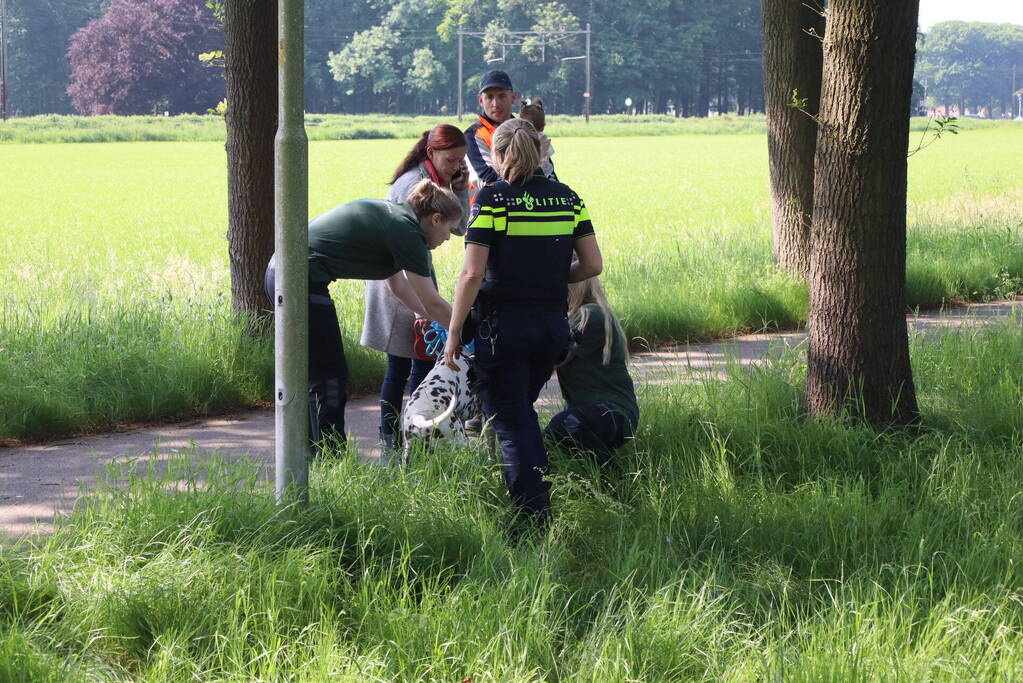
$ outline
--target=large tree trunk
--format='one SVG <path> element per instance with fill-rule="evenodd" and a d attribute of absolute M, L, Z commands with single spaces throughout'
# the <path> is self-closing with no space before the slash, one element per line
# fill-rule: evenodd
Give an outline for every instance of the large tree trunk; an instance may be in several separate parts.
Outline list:
<path fill-rule="evenodd" d="M 906 423 L 916 419 L 918 412 L 909 356 L 905 306 L 906 208 L 909 109 L 915 50 L 918 0 L 833 0 L 828 6 L 828 24 L 824 47 L 823 82 L 815 163 L 814 213 L 811 234 L 809 359 L 806 394 L 810 414 L 835 413 L 847 407 L 873 424 Z"/>
<path fill-rule="evenodd" d="M 227 127 L 228 193 L 229 228 L 227 232 L 233 305 L 236 312 L 258 314 L 270 308 L 263 287 L 264 271 L 274 248 L 274 140 L 277 127 L 278 104 L 277 43 L 277 3 L 273 0 L 228 0 L 225 4 L 225 55 L 227 98 L 226 123 Z"/>
<path fill-rule="evenodd" d="M 769 161 L 773 216 L 773 242 L 775 263 L 784 270 L 803 279 L 808 275 L 810 251 L 810 229 L 813 211 L 814 154 L 816 145 L 817 125 L 813 118 L 819 109 L 822 68 L 821 38 L 824 34 L 824 18 L 818 10 L 812 9 L 802 0 L 763 0 L 764 89 L 767 117 Z M 806 103 L 802 110 L 789 106 L 794 90 Z"/>

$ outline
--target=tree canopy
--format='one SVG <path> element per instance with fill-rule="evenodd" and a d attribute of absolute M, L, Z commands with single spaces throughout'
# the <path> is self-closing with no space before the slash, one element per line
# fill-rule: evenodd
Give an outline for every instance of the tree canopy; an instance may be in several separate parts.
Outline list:
<path fill-rule="evenodd" d="M 762 111 L 760 3 L 755 0 L 635 0 L 624 5 L 610 0 L 561 0 L 540 3 L 523 0 L 306 0 L 306 110 L 313 112 L 451 113 L 457 101 L 458 29 L 486 34 L 464 38 L 464 91 L 470 111 L 475 83 L 487 68 L 504 68 L 525 95 L 541 95 L 553 112 L 580 113 L 584 106 L 585 73 L 583 56 L 585 38 L 561 33 L 592 26 L 592 112 L 623 112 L 628 97 L 638 111 L 699 115 L 729 111 Z M 7 0 L 9 106 L 17 115 L 72 112 L 68 87 L 84 98 L 82 111 L 201 111 L 223 98 L 222 74 L 216 69 L 192 70 L 195 53 L 217 49 L 220 39 L 209 32 L 215 21 L 201 0 Z M 997 116 L 1011 111 L 1012 67 L 1018 65 L 1017 88 L 1023 87 L 1023 26 L 943 21 L 921 37 L 916 76 L 932 103 L 986 109 Z M 92 65 L 92 75 L 72 82 L 69 49 L 72 35 L 95 19 L 101 22 L 85 32 L 120 46 L 75 53 Z M 177 36 L 189 43 L 190 54 L 169 50 L 167 39 Z M 125 109 L 125 88 L 147 104 Z M 504 31 L 543 31 L 543 35 L 513 37 Z M 216 94 L 209 95 L 203 76 L 217 80 Z M 87 86 L 105 70 L 111 73 L 98 87 Z M 161 93 L 143 96 L 143 80 Z M 174 58 L 165 58 L 155 46 L 167 48 Z"/>
<path fill-rule="evenodd" d="M 592 111 L 624 111 L 627 97 L 645 111 L 705 115 L 711 111 L 762 110 L 759 3 L 752 0 L 695 1 L 665 0 L 636 0 L 625 11 L 620 3 L 603 0 L 564 0 L 540 3 L 517 0 L 384 0 L 373 5 L 378 10 L 361 16 L 368 24 L 346 36 L 330 51 L 330 71 L 342 88 L 328 96 L 334 111 L 452 111 L 457 97 L 457 40 L 459 30 L 480 34 L 464 37 L 464 93 L 471 95 L 481 74 L 492 67 L 507 70 L 520 93 L 542 96 L 549 110 L 577 114 L 583 110 L 585 85 L 584 36 L 578 33 L 591 23 Z M 318 99 L 317 85 L 313 84 L 309 99 Z"/>
<path fill-rule="evenodd" d="M 223 38 L 208 8 L 192 0 L 115 0 L 104 7 L 103 15 L 86 24 L 72 36 L 68 52 L 71 68 L 71 77 L 68 92 L 76 109 L 87 114 L 149 114 L 163 111 L 195 113 L 214 105 L 224 96 L 223 75 L 221 70 L 204 66 L 197 58 L 200 52 L 222 47 Z"/>
<path fill-rule="evenodd" d="M 1016 89 L 1023 88 L 1023 25 L 973 22 L 947 21 L 936 24 L 921 38 L 915 78 L 924 85 L 927 99 L 935 105 L 955 106 L 961 114 L 969 108 L 974 113 L 982 109 L 988 110 L 989 115 L 996 116 L 1014 112 L 1013 83 L 1013 70 L 1017 68 Z"/>

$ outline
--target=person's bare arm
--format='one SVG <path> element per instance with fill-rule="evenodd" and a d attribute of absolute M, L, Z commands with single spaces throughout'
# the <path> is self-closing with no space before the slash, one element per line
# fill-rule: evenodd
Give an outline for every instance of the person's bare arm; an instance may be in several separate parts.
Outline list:
<path fill-rule="evenodd" d="M 568 282 L 575 283 L 599 275 L 603 270 L 602 256 L 595 235 L 591 234 L 580 238 L 575 241 L 575 250 L 578 260 L 572 264 L 569 274 Z"/>
<path fill-rule="evenodd" d="M 405 271 L 400 271 L 385 280 L 392 294 L 404 305 L 411 310 L 418 316 L 422 316 L 425 308 L 412 287 L 407 280 Z"/>
<path fill-rule="evenodd" d="M 469 242 L 466 246 L 464 262 L 456 287 L 448 331 L 448 338 L 444 355 L 444 363 L 456 371 L 460 369 L 455 361 L 462 345 L 461 331 L 469 311 L 478 294 L 484 276 L 490 248 Z"/>
<path fill-rule="evenodd" d="M 402 279 L 390 278 L 386 281 L 397 298 L 414 311 L 426 317 L 443 325 L 451 318 L 451 306 L 439 295 L 430 278 L 421 276 L 408 271 L 402 271 L 399 275 L 403 275 Z"/>

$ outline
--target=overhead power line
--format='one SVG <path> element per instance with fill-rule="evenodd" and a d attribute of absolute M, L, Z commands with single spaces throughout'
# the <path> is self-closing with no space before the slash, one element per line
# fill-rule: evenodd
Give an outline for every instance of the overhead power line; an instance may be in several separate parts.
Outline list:
<path fill-rule="evenodd" d="M 584 115 L 585 121 L 589 123 L 591 94 L 591 25 L 587 22 L 585 30 L 566 30 L 562 29 L 550 31 L 544 30 L 516 31 L 504 30 L 497 32 L 470 31 L 458 30 L 458 39 L 457 116 L 460 121 L 464 112 L 463 95 L 464 86 L 463 63 L 464 37 L 467 36 L 485 39 L 494 35 L 500 36 L 504 40 L 498 40 L 495 44 L 502 47 L 502 57 L 490 61 L 504 61 L 507 47 L 521 47 L 529 44 L 528 37 L 540 37 L 540 49 L 544 51 L 548 43 L 552 45 L 577 35 L 585 35 L 585 54 L 577 57 L 569 57 L 565 59 L 585 59 L 585 68 Z M 521 37 L 509 41 L 508 36 Z"/>

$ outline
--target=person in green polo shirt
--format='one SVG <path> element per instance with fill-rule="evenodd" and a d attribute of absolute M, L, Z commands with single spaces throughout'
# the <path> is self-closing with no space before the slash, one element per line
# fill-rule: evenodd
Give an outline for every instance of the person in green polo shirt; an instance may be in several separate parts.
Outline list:
<path fill-rule="evenodd" d="M 634 434 L 639 421 L 639 409 L 632 380 L 627 369 L 627 342 L 618 320 L 611 310 L 598 278 L 594 277 L 568 285 L 568 316 L 573 335 L 566 358 L 557 366 L 558 380 L 567 408 L 552 418 L 544 433 L 546 438 L 572 450 L 592 453 L 602 466 L 609 463 L 615 450 Z"/>
<path fill-rule="evenodd" d="M 405 202 L 398 203 L 375 199 L 360 199 L 337 207 L 312 220 L 309 225 L 309 378 L 310 438 L 313 443 L 321 443 L 328 437 L 342 446 L 345 439 L 344 411 L 347 395 L 347 367 L 336 311 L 328 289 L 329 282 L 339 279 L 385 280 L 396 297 L 409 308 L 443 324 L 450 319 L 451 307 L 438 293 L 430 277 L 429 251 L 446 241 L 462 219 L 463 207 L 452 192 L 424 178 L 412 191 Z M 266 294 L 274 301 L 274 258 L 267 267 L 265 282 Z M 402 271 L 405 277 L 391 278 Z"/>

